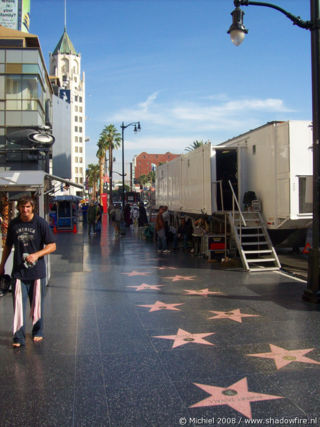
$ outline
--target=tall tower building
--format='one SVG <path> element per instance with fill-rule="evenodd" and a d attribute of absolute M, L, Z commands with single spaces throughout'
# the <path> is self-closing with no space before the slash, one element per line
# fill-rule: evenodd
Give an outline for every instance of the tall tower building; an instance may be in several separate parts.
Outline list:
<path fill-rule="evenodd" d="M 81 55 L 75 49 L 70 39 L 65 26 L 64 31 L 53 53 L 50 53 L 50 78 L 55 77 L 60 82 L 59 95 L 70 103 L 71 120 L 69 141 L 70 147 L 67 148 L 71 153 L 70 159 L 71 165 L 70 164 L 71 175 L 69 179 L 74 182 L 80 184 L 84 184 L 85 180 L 85 76 L 84 71 L 81 75 Z"/>

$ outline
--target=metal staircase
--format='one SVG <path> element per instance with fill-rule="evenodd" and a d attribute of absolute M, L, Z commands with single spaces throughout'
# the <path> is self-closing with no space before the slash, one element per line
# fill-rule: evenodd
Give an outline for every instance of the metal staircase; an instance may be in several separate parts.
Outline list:
<path fill-rule="evenodd" d="M 229 182 L 233 195 L 233 209 L 228 214 L 229 221 L 232 233 L 238 249 L 243 266 L 246 270 L 251 272 L 279 270 L 281 267 L 277 254 L 273 246 L 263 219 L 260 212 L 250 211 L 242 212 L 231 183 Z M 236 206 L 238 210 L 234 210 Z"/>

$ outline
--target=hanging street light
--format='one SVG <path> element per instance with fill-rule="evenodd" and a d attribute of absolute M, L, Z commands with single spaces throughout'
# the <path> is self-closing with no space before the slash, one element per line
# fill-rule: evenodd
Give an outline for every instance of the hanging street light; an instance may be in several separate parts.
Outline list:
<path fill-rule="evenodd" d="M 320 80 L 320 0 L 310 0 L 310 5 L 311 17 L 309 21 L 304 21 L 299 17 L 295 16 L 282 8 L 274 4 L 263 2 L 247 0 L 234 0 L 235 9 L 231 14 L 233 18 L 233 22 L 228 31 L 232 41 L 236 46 L 239 46 L 248 32 L 243 23 L 244 12 L 240 8 L 240 6 L 262 6 L 274 9 L 282 13 L 293 22 L 293 24 L 305 29 L 310 30 L 311 36 L 311 54 L 312 76 L 312 109 L 313 131 L 313 214 L 312 237 L 312 247 L 309 253 L 308 264 L 308 278 L 307 287 L 304 291 L 303 300 L 314 303 L 320 303 L 320 252 L 319 248 L 320 238 L 320 223 L 319 219 L 320 211 Z"/>

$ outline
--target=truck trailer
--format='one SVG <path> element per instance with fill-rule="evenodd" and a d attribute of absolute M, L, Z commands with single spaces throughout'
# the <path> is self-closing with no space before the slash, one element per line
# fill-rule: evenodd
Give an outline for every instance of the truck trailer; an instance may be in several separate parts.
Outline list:
<path fill-rule="evenodd" d="M 241 227 L 246 224 L 245 216 L 255 213 L 261 217 L 262 226 L 271 237 L 274 244 L 295 247 L 303 246 L 307 228 L 312 224 L 312 123 L 308 121 L 273 121 L 215 146 L 208 142 L 200 147 L 158 167 L 156 175 L 156 206 L 165 205 L 175 216 L 186 215 L 194 216 L 205 214 L 212 217 L 225 217 L 230 222 L 240 221 Z M 256 218 L 248 222 L 257 222 Z"/>

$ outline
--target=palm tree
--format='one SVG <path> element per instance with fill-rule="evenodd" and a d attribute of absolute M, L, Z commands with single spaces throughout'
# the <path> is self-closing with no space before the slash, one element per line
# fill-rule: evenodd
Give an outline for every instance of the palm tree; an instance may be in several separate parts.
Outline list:
<path fill-rule="evenodd" d="M 109 168 L 110 186 L 109 199 L 110 205 L 112 202 L 112 184 L 113 162 L 113 150 L 119 148 L 121 144 L 121 136 L 114 125 L 110 123 L 110 125 L 104 127 L 100 135 L 98 146 L 98 150 L 97 155 L 99 159 L 100 171 L 100 195 L 103 191 L 103 173 L 105 164 L 106 154 L 108 150 L 109 156 Z"/>
<path fill-rule="evenodd" d="M 93 191 L 92 192 L 92 198 L 95 199 L 96 197 L 97 188 L 97 184 L 99 179 L 99 165 L 97 164 L 89 164 L 86 172 L 87 176 L 87 179 L 89 187 L 92 187 Z"/>
<path fill-rule="evenodd" d="M 204 142 L 203 140 L 199 141 L 197 140 L 192 143 L 192 144 L 185 148 L 186 149 L 184 150 L 189 152 L 194 150 L 205 144 L 209 143 L 211 141 L 208 141 Z"/>

